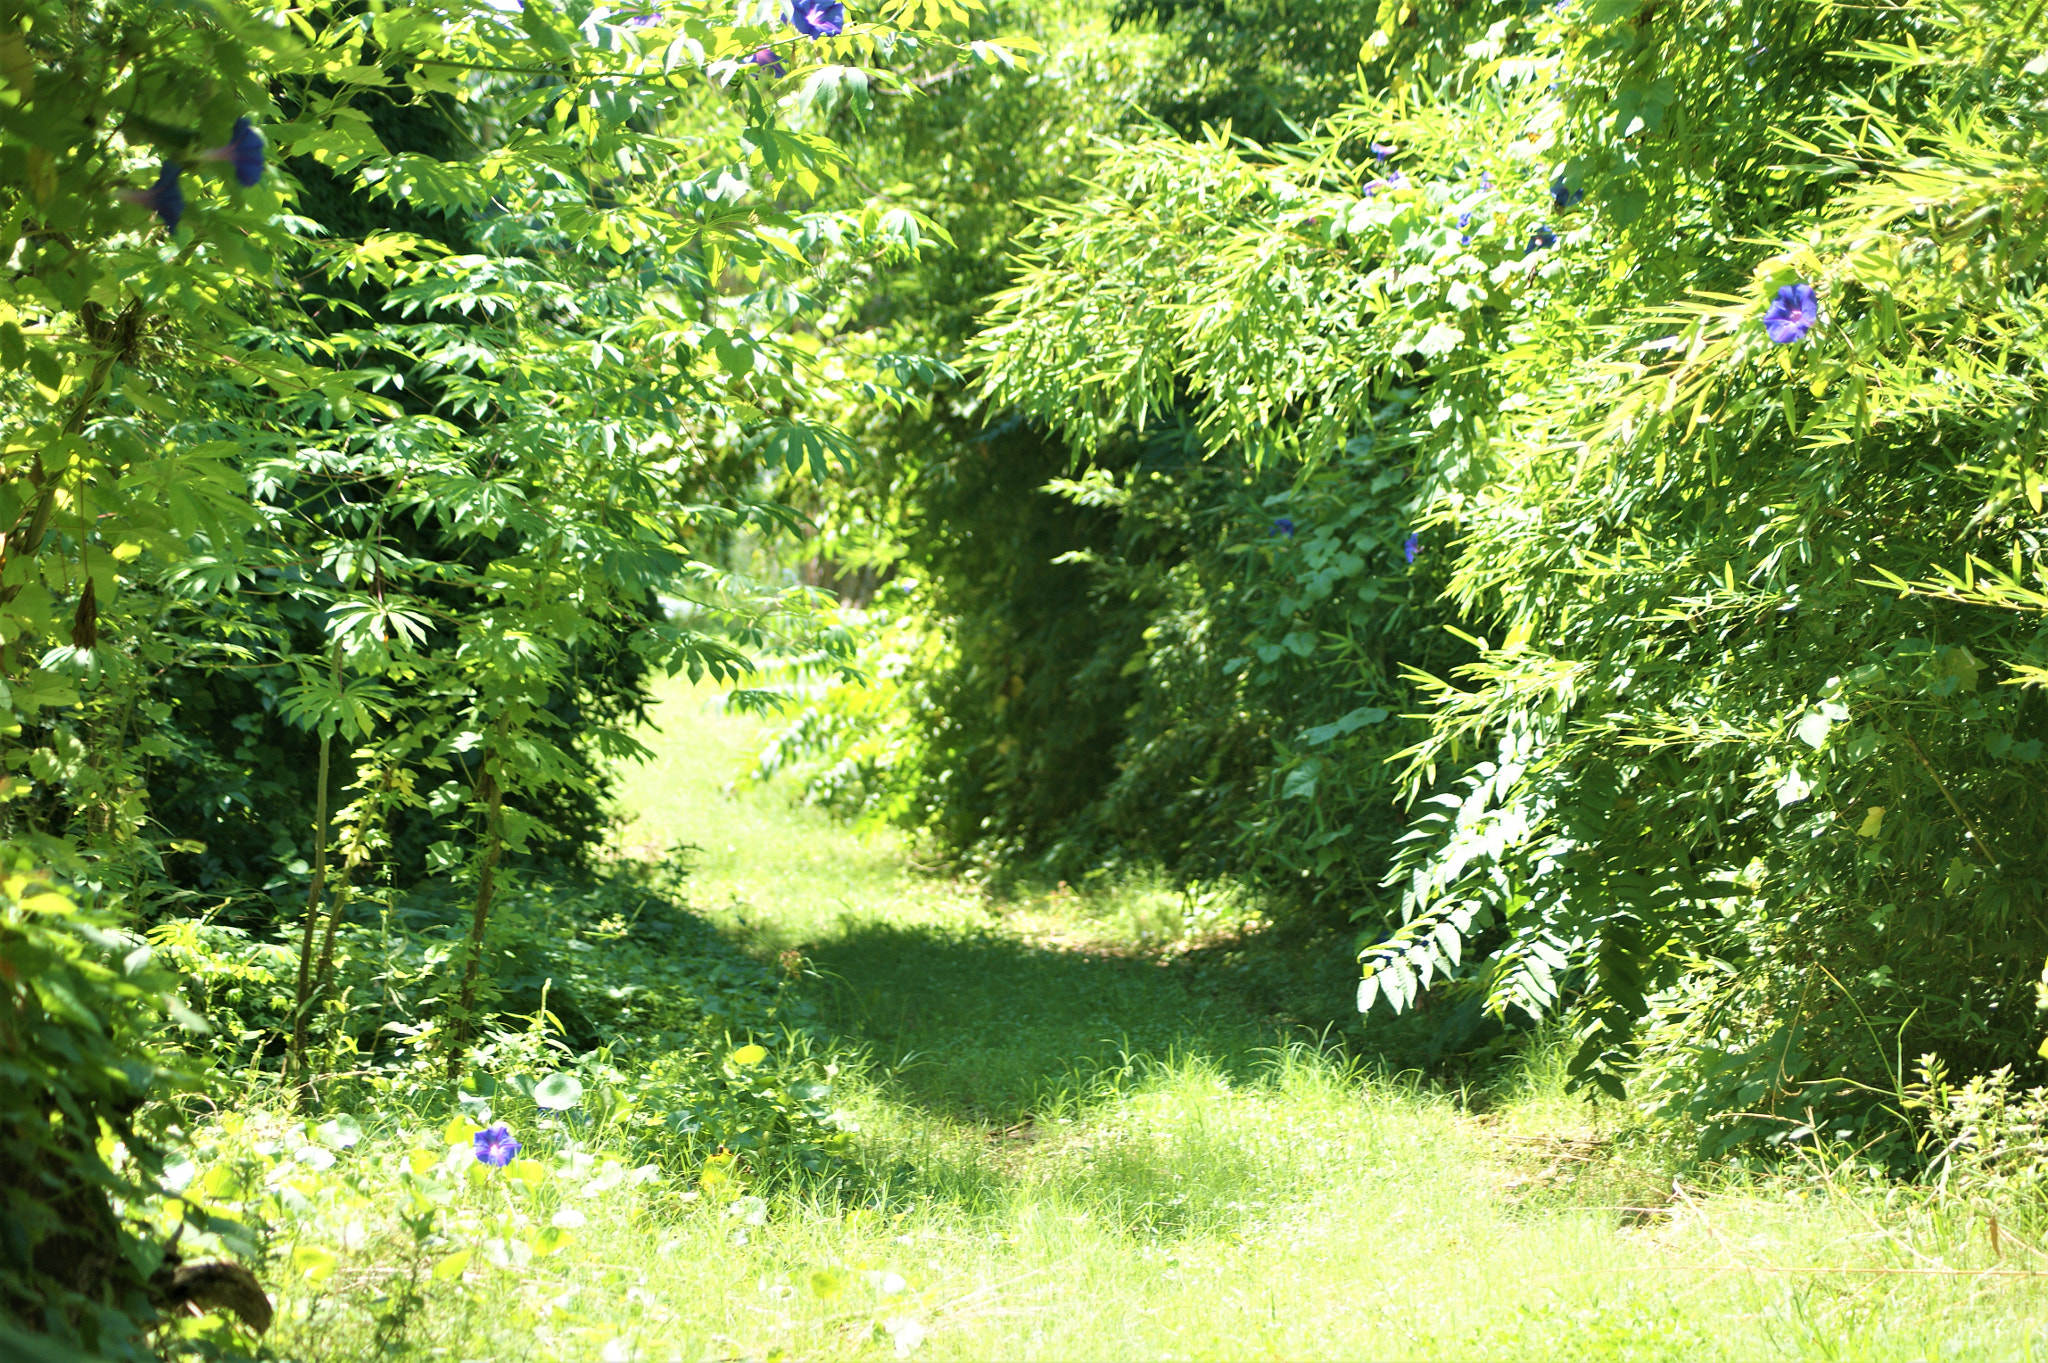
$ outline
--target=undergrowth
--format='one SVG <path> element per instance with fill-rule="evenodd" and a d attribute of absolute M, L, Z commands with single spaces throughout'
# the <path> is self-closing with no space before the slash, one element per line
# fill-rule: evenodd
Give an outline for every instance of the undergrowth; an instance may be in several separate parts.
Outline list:
<path fill-rule="evenodd" d="M 864 838 L 759 788 L 726 794 L 705 755 L 742 748 L 746 720 L 712 715 L 687 691 L 665 701 L 659 761 L 624 782 L 639 816 L 621 842 L 697 846 L 691 909 L 651 910 L 609 938 L 586 912 L 548 960 L 640 963 L 610 979 L 676 997 L 607 999 L 566 973 L 561 986 L 602 1039 L 589 1047 L 549 1008 L 507 1018 L 461 1089 L 343 1077 L 323 1089 L 326 1111 L 300 1114 L 274 1080 L 252 1079 L 228 1110 L 189 1123 L 196 1153 L 170 1171 L 188 1199 L 251 1227 L 251 1255 L 278 1304 L 268 1350 L 305 1363 L 377 1358 L 615 1360 L 823 1358 L 2013 1358 L 2044 1350 L 2034 1184 L 2020 1177 L 2032 1109 L 1976 1145 L 1986 1110 L 2014 1111 L 2011 1096 L 1923 1085 L 1953 1143 L 1949 1183 L 1901 1184 L 1851 1147 L 1807 1140 L 1768 1166 L 1701 1166 L 1624 1104 L 1567 1094 L 1562 1038 L 1519 1038 L 1460 1088 L 1338 1043 L 1217 982 L 1257 932 L 1168 944 L 1142 936 L 1145 907 L 1070 896 L 1002 905 L 908 870 L 894 840 Z M 822 1135 L 817 1161 L 761 1159 L 664 1124 L 650 1060 L 671 1044 L 694 1075 L 801 1109 Z M 707 959 L 754 980 L 780 1031 L 601 1034 L 613 1019 L 701 1005 Z M 500 1168 L 477 1159 L 476 1135 L 501 1123 L 522 1148 Z"/>

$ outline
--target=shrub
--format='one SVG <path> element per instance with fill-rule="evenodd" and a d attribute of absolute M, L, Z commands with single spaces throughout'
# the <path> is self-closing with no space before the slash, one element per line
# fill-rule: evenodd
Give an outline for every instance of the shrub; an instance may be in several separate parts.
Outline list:
<path fill-rule="evenodd" d="M 164 1164 L 179 1142 L 167 1100 L 189 1086 L 189 1078 L 163 1065 L 150 1046 L 151 1035 L 169 1019 L 195 1030 L 203 1025 L 178 998 L 175 978 L 152 960 L 153 952 L 9 845 L 0 885 L 0 1343 L 26 1358 L 69 1358 L 60 1345 L 97 1359 L 154 1359 L 147 1337 L 170 1307 L 203 1298 L 200 1305 L 232 1305 L 267 1323 L 267 1311 L 246 1272 L 216 1265 L 180 1268 L 179 1231 L 233 1231 L 196 1210 L 165 1210 Z"/>

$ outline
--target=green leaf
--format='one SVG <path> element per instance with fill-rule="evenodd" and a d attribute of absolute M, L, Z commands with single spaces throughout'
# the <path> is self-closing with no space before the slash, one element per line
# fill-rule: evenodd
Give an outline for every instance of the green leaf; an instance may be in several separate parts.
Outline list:
<path fill-rule="evenodd" d="M 318 1283 L 326 1281 L 338 1266 L 338 1259 L 332 1252 L 316 1246 L 300 1245 L 292 1249 L 291 1260 L 293 1268 L 309 1282 Z"/>
<path fill-rule="evenodd" d="M 1375 706 L 1365 706 L 1353 710 L 1331 723 L 1310 728 L 1302 733 L 1302 741 L 1312 745 L 1321 745 L 1365 727 L 1382 723 L 1390 717 L 1391 711 Z"/>
<path fill-rule="evenodd" d="M 29 347 L 26 354 L 27 364 L 31 374 L 39 384 L 53 390 L 61 386 L 65 371 L 64 365 L 59 358 L 43 347 Z"/>
<path fill-rule="evenodd" d="M 534 1101 L 542 1108 L 553 1110 L 565 1110 L 575 1107 L 582 1097 L 583 1089 L 580 1081 L 573 1076 L 565 1073 L 554 1073 L 537 1083 L 533 1092 Z"/>

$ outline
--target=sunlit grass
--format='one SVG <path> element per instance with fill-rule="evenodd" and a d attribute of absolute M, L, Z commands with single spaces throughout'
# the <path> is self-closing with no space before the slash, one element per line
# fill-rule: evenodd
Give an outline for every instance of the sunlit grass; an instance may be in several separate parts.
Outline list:
<path fill-rule="evenodd" d="M 566 1206 L 582 1220 L 559 1254 L 498 1264 L 481 1252 L 442 1282 L 423 1269 L 424 1305 L 380 1344 L 372 1320 L 407 1277 L 403 1176 L 409 1151 L 446 1148 L 434 1116 L 366 1113 L 367 1138 L 341 1156 L 281 1245 L 279 1352 L 311 1361 L 409 1355 L 470 1359 L 1388 1359 L 2023 1359 L 2040 1350 L 2048 1260 L 2007 1237 L 1994 1253 L 1979 1209 L 1898 1189 L 1829 1182 L 1825 1168 L 1708 1182 L 1631 1135 L 1626 1110 L 1565 1095 L 1554 1054 L 1539 1051 L 1514 1082 L 1473 1102 L 1311 1045 L 1198 990 L 1129 940 L 1139 927 L 1099 903 L 1055 933 L 1056 908 L 995 914 L 968 892 L 905 869 L 900 843 L 856 835 L 770 790 L 725 794 L 751 727 L 679 692 L 663 709 L 662 764 L 627 776 L 628 844 L 689 840 L 707 849 L 690 886 L 699 906 L 756 950 L 803 949 L 836 1064 L 835 1096 L 861 1128 L 848 1166 L 802 1186 L 701 1188 L 675 1176 L 606 1182 L 551 1159 L 556 1134 L 528 1129 L 530 1153 L 564 1171 L 530 1194 L 491 1177 L 461 1189 L 450 1221 L 479 1244 L 508 1227 L 543 1225 Z M 222 1141 L 224 1152 L 262 1137 L 290 1165 L 291 1124 L 267 1118 Z"/>
<path fill-rule="evenodd" d="M 881 913 L 898 925 L 971 921 L 987 915 L 953 883 L 919 874 L 911 866 L 901 837 L 889 831 L 859 834 L 820 810 L 793 803 L 786 788 L 749 786 L 739 781 L 770 722 L 723 710 L 718 690 L 674 679 L 658 684 L 657 727 L 641 734 L 656 758 L 621 770 L 616 800 L 622 823 L 613 843 L 623 855 L 650 860 L 686 846 L 691 905 L 760 950 L 777 950 L 834 931 L 843 918 L 865 919 Z"/>

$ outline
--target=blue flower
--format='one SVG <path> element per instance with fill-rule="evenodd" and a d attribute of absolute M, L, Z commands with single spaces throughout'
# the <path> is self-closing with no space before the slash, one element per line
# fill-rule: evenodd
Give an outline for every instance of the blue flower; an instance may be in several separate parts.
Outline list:
<path fill-rule="evenodd" d="M 767 71 L 771 75 L 779 79 L 787 75 L 787 69 L 773 48 L 764 46 L 757 50 L 748 60 Z"/>
<path fill-rule="evenodd" d="M 792 0 L 790 23 L 802 36 L 814 38 L 838 36 L 843 30 L 845 17 L 844 0 Z"/>
<path fill-rule="evenodd" d="M 1370 148 L 1376 160 L 1383 163 L 1398 151 L 1397 145 L 1374 142 L 1370 144 Z"/>
<path fill-rule="evenodd" d="M 246 117 L 237 118 L 229 141 L 225 146 L 208 151 L 202 155 L 201 160 L 232 163 L 237 182 L 244 188 L 252 187 L 260 181 L 266 166 L 264 140 Z"/>
<path fill-rule="evenodd" d="M 658 12 L 653 12 L 632 16 L 624 20 L 626 26 L 641 28 L 651 27 L 661 23 L 662 15 Z"/>
<path fill-rule="evenodd" d="M 511 1134 L 506 1124 L 500 1123 L 476 1133 L 474 1137 L 475 1159 L 494 1168 L 504 1168 L 518 1153 L 523 1146 Z"/>
<path fill-rule="evenodd" d="M 119 196 L 127 201 L 152 209 L 163 223 L 168 232 L 175 232 L 185 207 L 185 201 L 179 183 L 182 168 L 175 162 L 167 160 L 161 163 L 158 179 L 152 187 L 146 191 L 122 190 Z"/>
<path fill-rule="evenodd" d="M 1764 317 L 1763 324 L 1771 340 L 1780 345 L 1803 340 L 1819 319 L 1818 302 L 1813 288 L 1809 283 L 1803 281 L 1782 287 Z"/>
<path fill-rule="evenodd" d="M 1488 170 L 1482 170 L 1479 177 L 1478 186 L 1483 191 L 1490 191 L 1494 190 L 1494 183 Z"/>
<path fill-rule="evenodd" d="M 1552 248 L 1556 245 L 1557 239 L 1553 231 L 1546 225 L 1541 225 L 1531 238 L 1525 254 Z"/>
<path fill-rule="evenodd" d="M 1582 201 L 1584 197 L 1584 189 L 1569 187 L 1561 174 L 1551 183 L 1550 191 L 1555 207 L 1560 211 L 1567 210 Z"/>
<path fill-rule="evenodd" d="M 1273 523 L 1271 535 L 1292 537 L 1296 532 L 1296 523 L 1289 517 L 1283 516 L 1276 519 Z"/>
<path fill-rule="evenodd" d="M 1419 535 L 1411 532 L 1406 538 L 1402 546 L 1405 560 L 1409 564 L 1413 564 L 1420 550 L 1420 544 Z"/>

